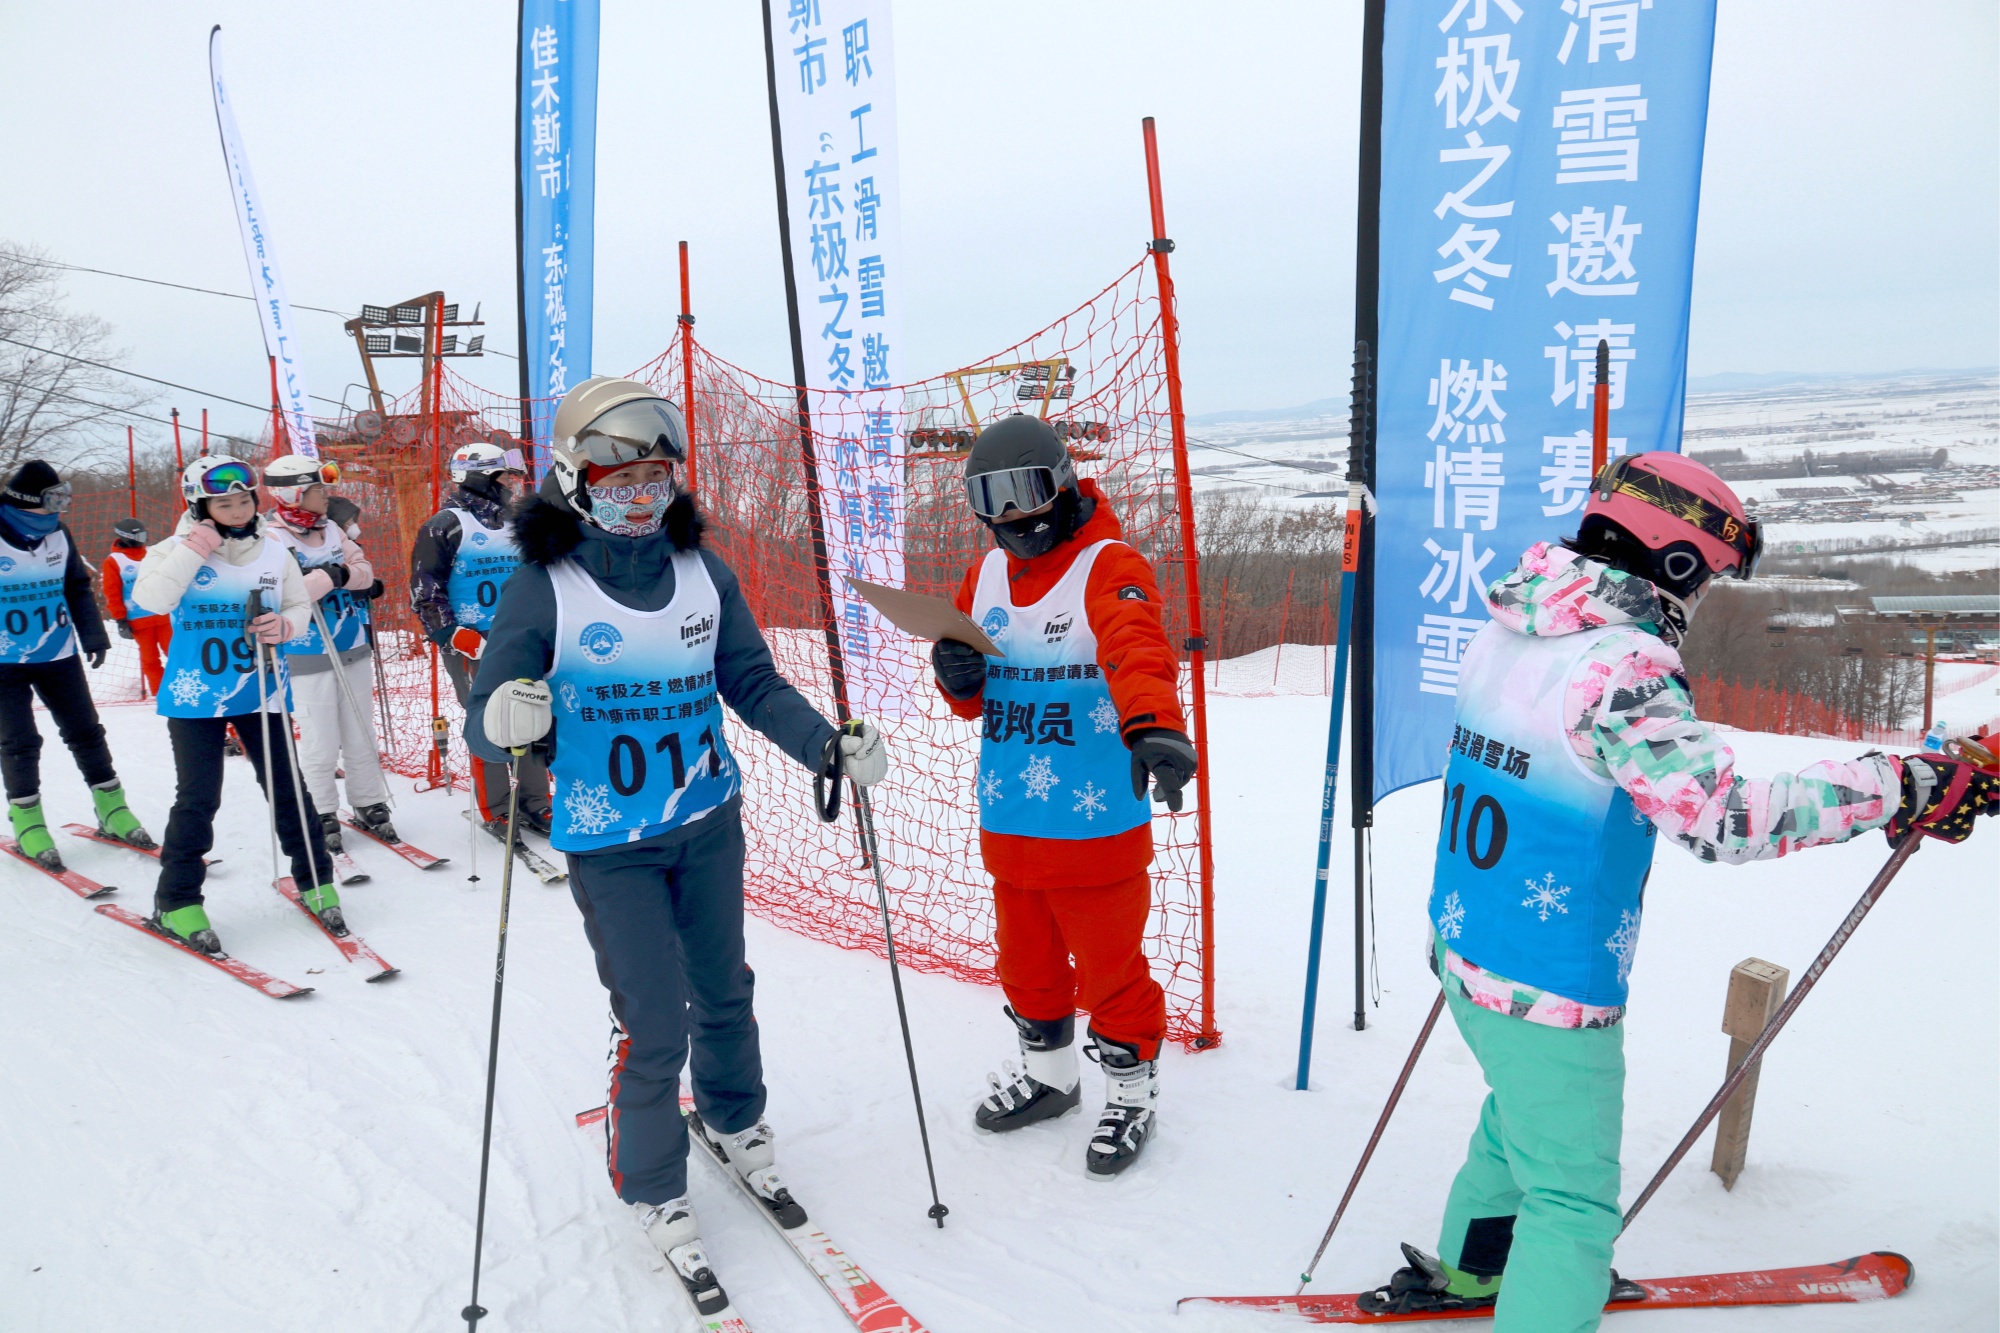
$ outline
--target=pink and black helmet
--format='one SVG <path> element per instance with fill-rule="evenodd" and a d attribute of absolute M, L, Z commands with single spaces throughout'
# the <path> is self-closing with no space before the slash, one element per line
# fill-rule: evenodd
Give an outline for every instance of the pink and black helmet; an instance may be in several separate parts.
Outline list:
<path fill-rule="evenodd" d="M 1656 582 L 1672 588 L 1696 588 L 1714 574 L 1732 573 L 1738 579 L 1752 578 L 1762 550 L 1761 532 L 1733 491 L 1709 468 L 1672 451 L 1654 451 L 1614 458 L 1596 478 L 1584 514 L 1583 529 L 1610 523 L 1648 550 Z"/>

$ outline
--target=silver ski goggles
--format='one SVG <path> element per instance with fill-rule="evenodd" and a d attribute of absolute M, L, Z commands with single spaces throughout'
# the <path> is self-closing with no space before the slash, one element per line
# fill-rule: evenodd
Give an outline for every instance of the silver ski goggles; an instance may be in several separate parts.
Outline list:
<path fill-rule="evenodd" d="M 619 404 L 596 417 L 575 438 L 573 447 L 581 462 L 600 468 L 611 469 L 642 461 L 685 461 L 683 428 L 678 412 L 662 399 L 645 398 Z"/>
<path fill-rule="evenodd" d="M 1000 521 L 1009 508 L 1019 511 L 1017 516 L 1025 516 L 1050 504 L 1061 490 L 1062 480 L 1052 468 L 1036 466 L 983 473 L 965 477 L 965 485 L 968 502 L 975 515 L 987 521 Z"/>
<path fill-rule="evenodd" d="M 17 491 L 10 487 L 4 488 L 5 495 L 27 508 L 41 508 L 58 515 L 65 513 L 70 507 L 73 495 L 73 488 L 69 482 L 61 482 L 45 489 L 36 496 Z"/>

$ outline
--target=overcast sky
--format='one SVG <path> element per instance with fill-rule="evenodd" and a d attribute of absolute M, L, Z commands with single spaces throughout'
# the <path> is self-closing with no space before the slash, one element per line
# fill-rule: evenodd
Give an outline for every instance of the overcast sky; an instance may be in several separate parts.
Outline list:
<path fill-rule="evenodd" d="M 1359 0 L 1270 3 L 903 0 L 895 9 L 904 191 L 906 369 L 927 375 L 996 351 L 1075 304 L 1138 257 L 1148 231 L 1139 120 L 1158 117 L 1191 411 L 1281 407 L 1345 392 L 1350 344 Z M 438 288 L 495 320 L 489 342 L 513 350 L 513 12 L 504 0 L 270 5 L 238 0 L 0 0 L 0 49 L 8 56 L 9 159 L 0 193 L 0 238 L 38 244 L 67 262 L 241 292 L 249 289 L 206 85 L 206 33 L 223 23 L 227 75 L 294 302 L 350 309 Z M 1690 373 L 1988 367 L 2000 360 L 2000 43 L 1993 0 L 1722 0 L 1697 252 Z M 676 308 L 674 242 L 690 241 L 700 336 L 719 355 L 778 378 L 788 372 L 758 7 L 750 0 L 604 0 L 599 127 L 596 370 L 626 371 L 667 345 Z M 268 398 L 261 339 L 249 304 L 72 274 L 72 302 L 113 322 L 130 368 L 256 402 Z M 338 399 L 360 368 L 335 318 L 304 313 L 313 391 Z M 456 362 L 481 382 L 511 391 L 512 361 Z M 250 412 L 209 404 L 227 426 L 250 429 Z M 415 371 L 399 363 L 385 387 L 406 388 Z M 198 415 L 200 398 L 168 395 Z"/>

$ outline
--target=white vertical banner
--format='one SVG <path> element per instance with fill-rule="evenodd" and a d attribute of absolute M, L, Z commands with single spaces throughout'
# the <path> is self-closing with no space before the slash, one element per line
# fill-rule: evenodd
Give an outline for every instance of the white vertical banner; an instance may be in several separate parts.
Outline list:
<path fill-rule="evenodd" d="M 303 367 L 302 346 L 276 255 L 269 221 L 249 165 L 221 69 L 219 24 L 211 30 L 209 49 L 211 86 L 223 153 L 268 358 L 275 358 L 278 399 L 293 452 L 311 457 L 319 456 Z"/>
<path fill-rule="evenodd" d="M 812 389 L 812 424 L 833 594 L 853 710 L 892 717 L 907 711 L 911 682 L 909 640 L 884 622 L 845 582 L 847 574 L 897 587 L 904 585 L 905 451 L 902 404 L 899 167 L 890 0 L 768 0 L 789 230 L 808 389 Z"/>

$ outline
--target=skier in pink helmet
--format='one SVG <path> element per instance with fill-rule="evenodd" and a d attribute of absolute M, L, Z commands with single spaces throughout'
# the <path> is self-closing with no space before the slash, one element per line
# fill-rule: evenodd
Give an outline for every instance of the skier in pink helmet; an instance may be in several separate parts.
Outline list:
<path fill-rule="evenodd" d="M 1495 1333 L 1580 1333 L 1595 1329 L 1617 1279 L 1610 1265 L 1618 1232 L 1625 1006 L 1655 840 L 1659 834 L 1705 861 L 1741 863 L 1842 841 L 1877 827 L 1963 839 L 1973 812 L 1994 813 L 2000 784 L 1971 766 L 1934 755 L 1828 760 L 1764 780 L 1740 775 L 1730 748 L 1697 717 L 1677 648 L 1716 576 L 1752 577 L 1762 536 L 1730 488 L 1704 466 L 1667 451 L 1617 458 L 1596 477 L 1577 535 L 1557 545 L 1537 543 L 1485 595 L 1491 616 L 1464 656 L 1430 904 L 1432 963 L 1457 1026 L 1480 1063 L 1490 1090 L 1448 1198 L 1436 1256 L 1404 1244 L 1405 1266 L 1361 1302 L 1377 1314 L 1496 1306 Z"/>

